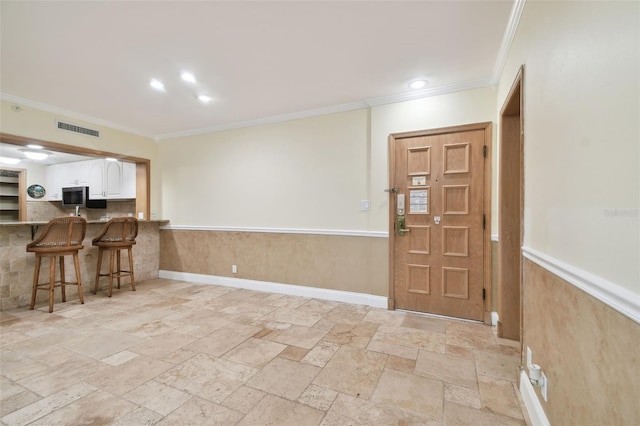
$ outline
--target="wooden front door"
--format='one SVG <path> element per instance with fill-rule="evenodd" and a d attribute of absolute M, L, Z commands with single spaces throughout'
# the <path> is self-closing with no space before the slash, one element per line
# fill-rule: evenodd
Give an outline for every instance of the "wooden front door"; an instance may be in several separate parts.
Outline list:
<path fill-rule="evenodd" d="M 476 320 L 484 320 L 485 268 L 490 234 L 485 230 L 488 198 L 486 179 L 491 180 L 485 166 L 487 147 L 490 143 L 490 122 L 478 125 L 394 135 L 390 136 L 391 182 L 390 218 L 391 266 L 390 307 Z"/>

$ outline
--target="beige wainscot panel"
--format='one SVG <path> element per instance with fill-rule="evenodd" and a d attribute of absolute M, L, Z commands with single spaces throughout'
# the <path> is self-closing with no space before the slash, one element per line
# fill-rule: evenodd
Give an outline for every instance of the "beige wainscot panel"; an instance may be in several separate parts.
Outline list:
<path fill-rule="evenodd" d="M 161 230 L 160 235 L 162 249 L 159 269 L 164 270 L 229 277 L 353 292 L 382 296 L 388 296 L 388 239 L 372 237 L 273 233 L 220 231 L 210 230 Z M 237 274 L 232 274 L 232 265 L 237 265 Z"/>
<path fill-rule="evenodd" d="M 640 363 L 638 357 L 640 341 L 640 324 L 624 316 L 598 300 L 529 260 L 524 260 L 524 347 L 530 347 L 533 354 L 533 362 L 540 365 L 548 380 L 548 401 L 544 401 L 537 387 L 536 392 L 551 425 L 636 425 L 640 416 Z"/>

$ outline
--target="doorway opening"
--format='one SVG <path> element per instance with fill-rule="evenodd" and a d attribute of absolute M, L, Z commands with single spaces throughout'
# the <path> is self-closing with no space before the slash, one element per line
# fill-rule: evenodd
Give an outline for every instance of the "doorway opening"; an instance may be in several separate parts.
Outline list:
<path fill-rule="evenodd" d="M 150 160 L 143 158 L 115 153 L 59 143 L 3 133 L 0 132 L 0 142 L 15 145 L 25 146 L 29 144 L 36 143 L 44 148 L 53 151 L 99 158 L 110 157 L 136 164 L 136 212 L 142 212 L 144 218 L 151 219 L 150 188 L 151 181 L 150 174 Z M 19 220 L 26 220 L 26 202 L 23 209 L 24 219 Z M 23 190 L 21 194 L 26 193 Z"/>
<path fill-rule="evenodd" d="M 499 337 L 515 340 L 522 340 L 522 285 L 523 279 L 521 247 L 523 243 L 524 229 L 524 140 L 523 111 L 523 81 L 524 67 L 521 67 L 502 108 L 500 118 L 499 167 L 499 205 L 498 230 L 499 234 L 498 251 L 498 319 L 497 329 Z"/>

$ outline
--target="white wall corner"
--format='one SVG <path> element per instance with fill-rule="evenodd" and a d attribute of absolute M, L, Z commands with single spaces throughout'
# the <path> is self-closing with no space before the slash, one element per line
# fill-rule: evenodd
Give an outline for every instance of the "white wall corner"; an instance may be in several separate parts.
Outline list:
<path fill-rule="evenodd" d="M 521 395 L 526 409 L 533 426 L 551 426 L 545 412 L 536 394 L 533 386 L 529 380 L 526 370 L 522 369 L 520 373 L 520 384 L 519 386 Z"/>

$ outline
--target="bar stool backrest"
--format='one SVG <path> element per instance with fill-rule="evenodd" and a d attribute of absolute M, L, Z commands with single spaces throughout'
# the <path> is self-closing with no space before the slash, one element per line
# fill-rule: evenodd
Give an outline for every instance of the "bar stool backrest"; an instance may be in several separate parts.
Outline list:
<path fill-rule="evenodd" d="M 52 219 L 46 225 L 39 237 L 27 245 L 27 251 L 47 252 L 48 251 L 55 252 L 63 250 L 75 250 L 83 248 L 83 242 L 86 231 L 86 219 L 75 216 L 65 216 Z"/>
<path fill-rule="evenodd" d="M 93 245 L 102 245 L 106 246 L 111 245 L 129 245 L 134 244 L 138 233 L 138 220 L 134 217 L 121 217 L 117 218 L 114 218 L 108 221 L 103 228 L 101 234 L 92 240 Z"/>

